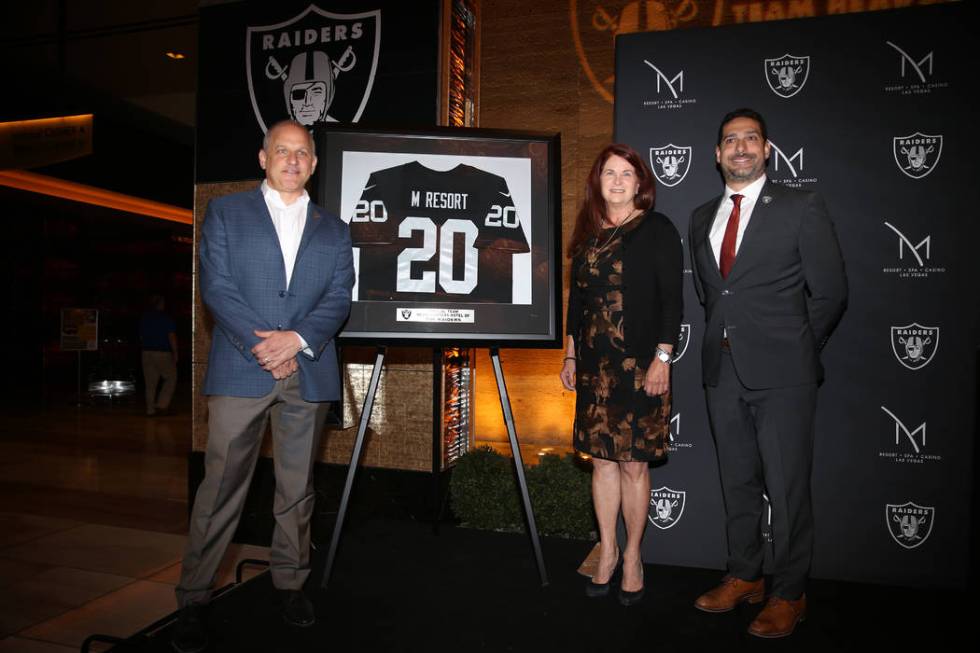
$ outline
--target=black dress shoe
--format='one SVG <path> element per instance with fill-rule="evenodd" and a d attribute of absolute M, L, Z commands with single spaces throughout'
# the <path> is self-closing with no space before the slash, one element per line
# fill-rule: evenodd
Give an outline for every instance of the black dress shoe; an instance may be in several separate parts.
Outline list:
<path fill-rule="evenodd" d="M 585 593 L 588 598 L 599 598 L 609 595 L 611 583 L 607 582 L 601 584 L 595 583 L 590 580 L 585 584 Z"/>
<path fill-rule="evenodd" d="M 301 590 L 280 590 L 280 594 L 282 598 L 282 610 L 284 619 L 287 624 L 298 627 L 307 627 L 312 626 L 315 622 L 315 615 L 313 606 L 311 602 Z"/>
<path fill-rule="evenodd" d="M 634 605 L 640 602 L 644 595 L 645 589 L 645 585 L 636 591 L 627 591 L 623 589 L 621 584 L 618 593 L 618 601 L 622 606 L 627 607 Z M 640 571 L 641 581 L 643 578 L 643 567 L 641 562 L 640 564 Z"/>
<path fill-rule="evenodd" d="M 613 579 L 617 574 L 622 561 L 617 550 L 617 559 L 609 579 L 606 583 L 594 583 L 591 579 L 586 583 L 585 590 L 586 596 L 590 598 L 599 598 L 607 596 L 610 591 Z"/>
<path fill-rule="evenodd" d="M 179 653 L 198 653 L 205 650 L 208 645 L 208 638 L 205 626 L 204 613 L 204 606 L 200 604 L 190 604 L 180 610 L 177 621 L 172 632 L 171 643 L 173 649 Z"/>
<path fill-rule="evenodd" d="M 645 587 L 637 591 L 626 591 L 621 588 L 619 589 L 618 596 L 619 603 L 625 607 L 628 607 L 639 603 L 643 597 L 645 592 Z"/>

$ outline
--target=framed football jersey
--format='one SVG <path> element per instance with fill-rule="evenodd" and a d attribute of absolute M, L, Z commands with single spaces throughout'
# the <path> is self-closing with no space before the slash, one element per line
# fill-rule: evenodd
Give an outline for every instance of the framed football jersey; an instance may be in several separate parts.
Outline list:
<path fill-rule="evenodd" d="M 356 277 L 351 315 L 340 338 L 384 344 L 559 347 L 561 294 L 560 146 L 559 135 L 462 128 L 438 128 L 409 132 L 323 125 L 314 131 L 319 159 L 315 189 L 318 203 L 347 222 L 351 229 Z"/>

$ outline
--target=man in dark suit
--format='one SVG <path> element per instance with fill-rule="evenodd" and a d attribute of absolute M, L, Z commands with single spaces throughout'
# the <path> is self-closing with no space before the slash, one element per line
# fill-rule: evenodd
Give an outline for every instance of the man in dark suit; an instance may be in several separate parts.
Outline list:
<path fill-rule="evenodd" d="M 310 519 L 313 511 L 312 468 L 329 403 L 340 396 L 338 366 L 333 338 L 349 314 L 353 277 L 351 238 L 346 223 L 311 203 L 304 187 L 317 163 L 312 136 L 300 123 L 285 121 L 270 127 L 257 158 L 267 177 L 259 188 L 210 201 L 202 228 L 199 251 L 201 296 L 215 322 L 204 389 L 209 409 L 209 432 L 205 458 L 205 476 L 195 498 L 181 577 L 176 592 L 180 613 L 172 644 L 181 653 L 203 650 L 208 645 L 203 615 L 219 565 L 236 528 L 259 453 L 266 422 L 271 418 L 274 448 L 276 490 L 273 509 L 276 523 L 270 551 L 271 580 L 281 595 L 284 620 L 295 626 L 313 625 L 314 608 L 301 589 L 310 572 Z"/>
<path fill-rule="evenodd" d="M 805 584 L 810 564 L 813 536 L 810 485 L 816 394 L 823 375 L 819 353 L 846 306 L 847 288 L 844 267 L 834 228 L 821 197 L 768 182 L 764 172 L 770 149 L 764 119 L 755 111 L 741 108 L 723 117 L 715 155 L 726 182 L 725 193 L 696 209 L 691 217 L 689 238 L 696 290 L 707 314 L 702 351 L 702 369 L 710 421 L 716 445 L 725 504 L 729 557 L 723 582 L 697 599 L 695 607 L 708 612 L 727 612 L 741 602 L 760 603 L 766 595 L 762 573 L 764 551 L 761 530 L 765 491 L 770 499 L 774 548 L 773 580 L 767 605 L 749 627 L 749 633 L 762 637 L 789 636 L 806 611 Z"/>

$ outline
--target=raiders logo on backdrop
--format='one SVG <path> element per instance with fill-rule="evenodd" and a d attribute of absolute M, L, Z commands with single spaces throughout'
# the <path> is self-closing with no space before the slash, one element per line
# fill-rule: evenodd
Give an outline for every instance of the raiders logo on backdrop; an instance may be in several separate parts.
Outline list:
<path fill-rule="evenodd" d="M 785 99 L 793 96 L 800 92 L 807 81 L 810 67 L 810 56 L 795 56 L 787 53 L 783 56 L 771 59 L 765 59 L 764 63 L 766 80 L 770 88 L 776 95 Z"/>
<path fill-rule="evenodd" d="M 682 182 L 690 168 L 692 153 L 692 146 L 676 146 L 672 144 L 660 147 L 650 147 L 649 154 L 651 167 L 658 181 L 666 187 L 673 187 Z"/>
<path fill-rule="evenodd" d="M 649 521 L 655 526 L 661 529 L 668 529 L 675 525 L 680 519 L 683 513 L 685 505 L 686 492 L 673 490 L 665 486 L 650 492 L 650 510 L 648 514 Z"/>
<path fill-rule="evenodd" d="M 672 359 L 672 363 L 678 362 L 683 356 L 685 354 L 690 341 L 691 328 L 691 324 L 682 324 L 681 327 L 677 345 L 674 350 L 674 354 Z"/>
<path fill-rule="evenodd" d="M 246 67 L 248 87 L 257 121 L 263 131 L 279 120 L 290 118 L 310 127 L 318 123 L 339 122 L 354 123 L 359 120 L 369 99 L 375 78 L 380 49 L 381 10 L 352 14 L 342 14 L 325 11 L 311 4 L 301 13 L 278 24 L 248 27 L 246 39 Z"/>
<path fill-rule="evenodd" d="M 893 352 L 900 363 L 909 369 L 917 370 L 927 365 L 933 358 L 938 347 L 939 327 L 928 327 L 913 323 L 905 326 L 891 326 L 891 340 Z"/>
<path fill-rule="evenodd" d="M 935 515 L 935 507 L 920 506 L 910 501 L 902 505 L 892 504 L 886 504 L 886 520 L 890 535 L 901 546 L 908 549 L 916 548 L 926 541 L 932 532 Z"/>
<path fill-rule="evenodd" d="M 943 135 L 928 135 L 918 132 L 910 135 L 893 138 L 893 153 L 895 161 L 901 171 L 908 176 L 914 179 L 920 179 L 930 174 L 938 163 L 942 152 Z"/>

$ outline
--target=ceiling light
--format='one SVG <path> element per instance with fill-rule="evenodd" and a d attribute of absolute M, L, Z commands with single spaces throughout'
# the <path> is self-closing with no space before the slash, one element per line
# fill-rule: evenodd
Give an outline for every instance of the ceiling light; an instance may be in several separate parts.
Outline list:
<path fill-rule="evenodd" d="M 167 57 L 173 60 L 181 60 L 186 58 L 185 54 L 178 52 L 168 51 L 165 53 L 166 57 Z"/>

